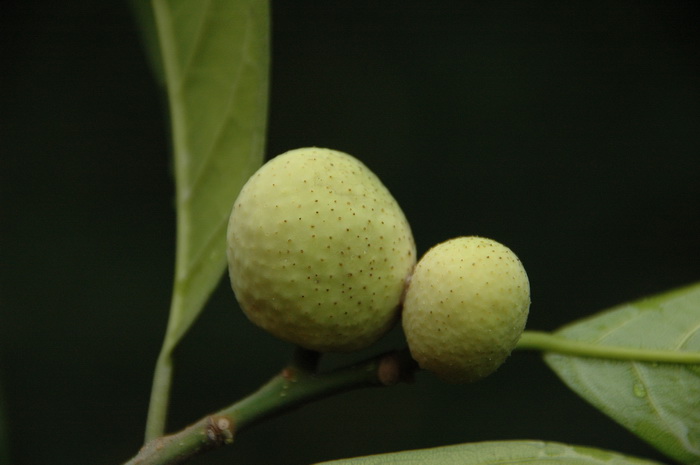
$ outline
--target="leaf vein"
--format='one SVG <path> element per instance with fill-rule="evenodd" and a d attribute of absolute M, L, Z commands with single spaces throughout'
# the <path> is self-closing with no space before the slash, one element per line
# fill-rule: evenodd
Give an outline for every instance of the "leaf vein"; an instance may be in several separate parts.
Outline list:
<path fill-rule="evenodd" d="M 250 56 L 244 52 L 249 49 L 249 45 L 251 34 L 251 22 L 252 22 L 250 10 L 246 10 L 247 18 L 242 47 L 244 51 L 243 57 L 249 57 L 243 60 L 240 66 L 236 67 L 236 74 L 232 77 L 232 82 L 229 86 L 229 93 L 226 105 L 226 112 L 216 129 L 215 134 L 208 148 L 203 156 L 200 164 L 190 183 L 190 188 L 194 190 L 198 189 L 202 184 L 206 176 L 207 169 L 211 159 L 214 155 L 215 151 L 214 149 L 222 138 L 228 133 L 227 128 L 231 125 L 236 124 L 234 109 L 236 109 L 235 101 L 236 97 L 236 88 L 240 85 L 241 78 L 247 68 L 244 62 L 250 61 Z"/>
<path fill-rule="evenodd" d="M 188 261 L 184 274 L 185 279 L 188 280 L 195 274 L 193 270 L 200 266 L 204 261 L 205 257 L 204 256 L 208 251 L 212 249 L 212 246 L 215 240 L 221 237 L 222 230 L 225 230 L 227 223 L 227 218 L 221 218 L 216 226 L 212 228 L 204 241 L 200 242 L 202 246 L 198 248 L 194 256 Z"/>
<path fill-rule="evenodd" d="M 194 42 L 190 53 L 183 64 L 182 75 L 185 76 L 180 82 L 180 86 L 183 86 L 187 80 L 187 76 L 192 72 L 193 66 L 196 56 L 200 53 L 204 40 L 205 25 L 209 22 L 212 0 L 206 0 L 206 5 L 202 10 L 203 12 L 194 37 Z"/>
<path fill-rule="evenodd" d="M 699 331 L 700 331 L 700 323 L 698 323 L 698 324 L 691 328 L 685 333 L 681 335 L 680 341 L 676 347 L 674 348 L 679 349 L 680 349 L 687 343 L 689 339 Z"/>

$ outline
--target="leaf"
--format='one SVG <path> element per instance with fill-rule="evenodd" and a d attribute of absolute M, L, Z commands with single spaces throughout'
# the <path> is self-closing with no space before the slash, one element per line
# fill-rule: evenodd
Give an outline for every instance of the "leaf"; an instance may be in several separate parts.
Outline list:
<path fill-rule="evenodd" d="M 542 464 L 601 465 L 649 465 L 657 463 L 599 449 L 569 445 L 553 442 L 531 441 L 492 441 L 399 452 L 325 462 L 315 465 L 469 465 L 528 464 L 536 463 Z"/>
<path fill-rule="evenodd" d="M 597 359 L 547 353 L 544 360 L 571 389 L 607 415 L 670 457 L 687 464 L 700 464 L 700 366 Z M 700 283 L 691 286 L 615 308 L 560 329 L 555 333 L 568 339 L 604 345 L 659 350 L 700 351 Z"/>
<path fill-rule="evenodd" d="M 240 189 L 248 178 L 262 163 L 265 137 L 268 91 L 269 59 L 269 2 L 257 0 L 217 0 L 197 1 L 153 0 L 153 8 L 165 74 L 172 127 L 176 184 L 177 242 L 175 279 L 172 304 L 165 345 L 173 348 L 195 320 L 221 277 L 226 265 L 225 232 L 230 209 Z"/>

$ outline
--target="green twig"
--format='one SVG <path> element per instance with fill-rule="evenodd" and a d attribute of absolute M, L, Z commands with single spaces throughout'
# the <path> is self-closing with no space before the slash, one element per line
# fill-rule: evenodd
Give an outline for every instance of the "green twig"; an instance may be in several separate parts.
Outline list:
<path fill-rule="evenodd" d="M 301 406 L 312 401 L 350 390 L 374 386 L 386 386 L 410 379 L 417 368 L 407 349 L 379 356 L 352 366 L 325 373 L 316 373 L 320 353 L 297 348 L 290 364 L 257 391 L 247 397 L 216 413 L 209 415 L 177 433 L 151 440 L 125 465 L 170 465 L 181 462 L 202 452 L 231 443 L 238 433 L 262 420 Z M 535 350 L 582 357 L 664 363 L 700 364 L 700 352 L 691 352 L 643 349 L 603 345 L 571 340 L 561 336 L 537 331 L 525 331 L 516 348 L 520 350 Z M 155 379 L 170 380 L 169 351 L 166 358 L 159 358 L 158 368 L 165 371 Z M 168 392 L 162 387 L 159 392 Z"/>
<path fill-rule="evenodd" d="M 700 352 L 660 350 L 612 346 L 573 340 L 560 336 L 548 333 L 536 331 L 525 331 L 522 336 L 516 348 L 523 350 L 537 350 L 575 356 L 597 358 L 645 362 L 689 364 L 700 364 Z"/>
<path fill-rule="evenodd" d="M 349 390 L 374 386 L 388 386 L 403 380 L 410 380 L 417 367 L 407 350 L 382 355 L 352 366 L 339 369 L 331 372 L 319 374 L 300 368 L 298 364 L 299 352 L 295 357 L 295 361 L 251 395 L 214 414 L 209 415 L 183 430 L 174 434 L 149 441 L 136 456 L 125 465 L 170 465 L 182 462 L 204 451 L 232 443 L 235 435 L 262 420 L 282 413 L 300 406 L 311 401 Z"/>

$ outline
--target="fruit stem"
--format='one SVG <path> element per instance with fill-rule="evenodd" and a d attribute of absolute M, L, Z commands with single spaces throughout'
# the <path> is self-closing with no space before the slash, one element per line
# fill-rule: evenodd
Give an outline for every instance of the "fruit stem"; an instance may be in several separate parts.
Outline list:
<path fill-rule="evenodd" d="M 399 380 L 409 380 L 416 366 L 407 349 L 398 351 L 380 355 L 351 366 L 341 368 L 325 373 L 314 373 L 301 369 L 293 362 L 272 378 L 255 392 L 248 396 L 214 414 L 209 415 L 188 427 L 176 433 L 151 440 L 126 465 L 169 465 L 182 462 L 207 450 L 232 443 L 237 433 L 263 420 L 283 413 L 313 401 L 346 391 L 368 387 L 388 386 Z M 311 356 L 311 351 L 304 351 L 304 357 Z"/>
<path fill-rule="evenodd" d="M 294 350 L 290 366 L 302 371 L 310 373 L 316 373 L 322 353 L 316 351 L 303 348 L 304 347 L 297 346 Z"/>
<path fill-rule="evenodd" d="M 604 345 L 592 342 L 576 341 L 558 335 L 537 331 L 525 331 L 515 349 L 526 350 L 537 350 L 573 356 L 658 363 L 700 364 L 700 352 L 643 349 L 639 348 L 625 347 Z"/>

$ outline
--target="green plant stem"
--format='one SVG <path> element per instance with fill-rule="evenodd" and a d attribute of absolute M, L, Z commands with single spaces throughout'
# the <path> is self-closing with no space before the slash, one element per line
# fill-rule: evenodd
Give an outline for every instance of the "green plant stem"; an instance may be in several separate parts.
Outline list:
<path fill-rule="evenodd" d="M 302 371 L 312 373 L 316 372 L 321 357 L 321 353 L 316 351 L 306 349 L 298 346 L 295 349 L 290 365 L 291 367 L 295 367 Z"/>
<path fill-rule="evenodd" d="M 153 380 L 149 405 L 145 434 L 145 443 L 164 434 L 166 424 L 173 370 L 172 352 L 170 348 L 164 345 L 157 360 Z"/>
<path fill-rule="evenodd" d="M 522 350 L 537 350 L 575 356 L 621 360 L 658 363 L 700 364 L 700 352 L 691 352 L 643 349 L 603 345 L 599 344 L 573 340 L 560 336 L 548 333 L 536 331 L 525 331 L 522 336 L 516 348 Z"/>
<path fill-rule="evenodd" d="M 207 416 L 179 432 L 167 436 L 159 437 L 163 430 L 172 370 L 171 349 L 165 348 L 158 360 L 149 415 L 148 433 L 153 435 L 136 456 L 125 465 L 170 465 L 184 461 L 207 450 L 231 443 L 238 433 L 262 420 L 301 406 L 312 401 L 350 390 L 374 386 L 386 386 L 410 379 L 417 368 L 407 349 L 379 356 L 349 367 L 345 367 L 328 373 L 316 373 L 320 353 L 297 348 L 290 364 L 253 394 L 213 414 Z M 525 331 L 516 348 L 520 350 L 534 350 L 583 357 L 663 363 L 700 364 L 700 352 L 690 352 L 640 349 L 604 345 L 572 340 L 553 334 L 536 331 Z"/>
<path fill-rule="evenodd" d="M 403 380 L 410 380 L 417 367 L 407 349 L 382 355 L 349 367 L 342 368 L 331 372 L 319 374 L 301 369 L 298 364 L 299 352 L 293 362 L 254 393 L 214 414 L 209 415 L 188 427 L 174 434 L 154 439 L 146 443 L 139 453 L 125 465 L 170 465 L 181 462 L 204 451 L 232 443 L 235 435 L 262 420 L 285 412 L 312 401 L 345 391 L 367 387 L 391 385 Z"/>

